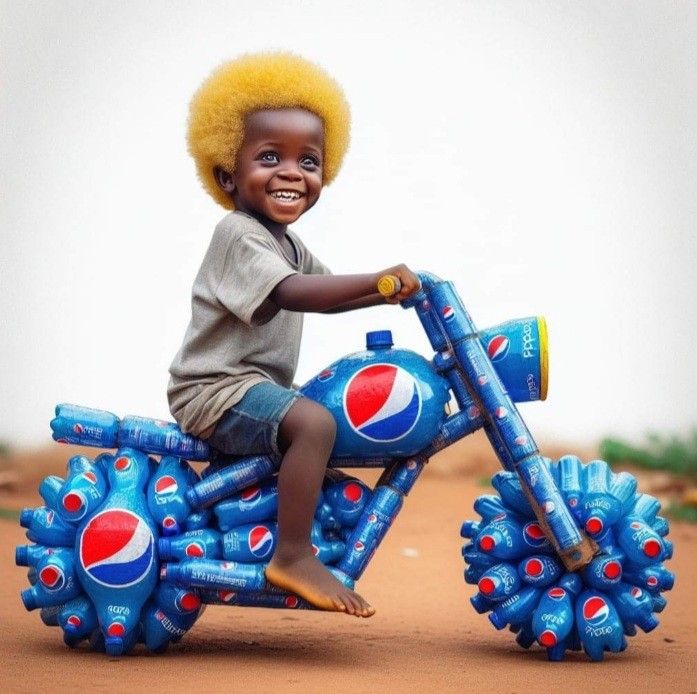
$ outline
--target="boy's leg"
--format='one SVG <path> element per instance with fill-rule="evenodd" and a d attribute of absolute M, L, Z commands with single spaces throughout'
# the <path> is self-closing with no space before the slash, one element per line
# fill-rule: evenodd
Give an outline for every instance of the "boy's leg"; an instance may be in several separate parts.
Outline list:
<path fill-rule="evenodd" d="M 357 616 L 370 617 L 375 611 L 362 597 L 339 582 L 314 555 L 309 538 L 316 505 L 330 453 L 334 443 L 336 427 L 333 417 L 324 407 L 306 398 L 299 398 L 291 407 L 279 426 L 278 443 L 284 454 L 278 478 L 279 499 L 278 516 L 278 538 L 276 550 L 266 570 L 267 579 L 277 586 L 299 595 L 318 608 L 347 612 Z"/>

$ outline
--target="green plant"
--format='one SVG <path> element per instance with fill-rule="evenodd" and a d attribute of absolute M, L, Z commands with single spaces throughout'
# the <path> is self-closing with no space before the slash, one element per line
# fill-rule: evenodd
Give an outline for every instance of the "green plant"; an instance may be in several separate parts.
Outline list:
<path fill-rule="evenodd" d="M 622 441 L 609 438 L 602 441 L 600 447 L 600 456 L 611 465 L 625 463 L 652 470 L 660 470 L 697 479 L 697 428 L 684 440 L 676 436 L 661 436 L 653 433 L 647 437 L 648 441 L 646 447 L 636 447 Z"/>

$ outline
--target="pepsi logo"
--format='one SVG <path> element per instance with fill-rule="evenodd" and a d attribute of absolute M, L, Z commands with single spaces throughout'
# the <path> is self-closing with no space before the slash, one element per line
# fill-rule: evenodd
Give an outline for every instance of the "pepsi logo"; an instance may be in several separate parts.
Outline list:
<path fill-rule="evenodd" d="M 411 471 L 415 470 L 417 466 L 417 462 L 415 460 L 411 459 L 406 464 L 407 469 Z"/>
<path fill-rule="evenodd" d="M 357 552 L 363 552 L 365 548 L 364 542 L 360 541 L 356 541 L 354 545 L 354 550 Z"/>
<path fill-rule="evenodd" d="M 633 529 L 638 530 L 642 529 L 643 525 L 643 524 L 637 521 L 635 521 L 630 523 L 630 527 Z"/>
<path fill-rule="evenodd" d="M 373 523 L 377 522 L 377 515 L 373 513 L 371 513 L 368 517 L 368 519 L 367 519 L 369 523 Z"/>
<path fill-rule="evenodd" d="M 192 542 L 185 547 L 185 553 L 187 557 L 198 558 L 205 558 L 205 550 L 204 546 L 200 543 L 196 542 Z"/>
<path fill-rule="evenodd" d="M 397 441 L 408 435 L 416 425 L 421 413 L 422 401 L 417 382 L 404 368 L 391 364 L 373 364 L 357 371 L 348 382 L 344 390 L 343 407 L 346 418 L 353 431 L 362 437 L 371 441 L 382 443 Z"/>
<path fill-rule="evenodd" d="M 485 375 L 480 375 L 477 380 L 478 380 L 479 385 L 483 386 L 484 385 L 487 383 L 488 383 L 488 377 Z"/>
<path fill-rule="evenodd" d="M 97 484 L 97 477 L 94 472 L 89 471 L 82 474 L 82 477 L 88 481 L 93 484 Z"/>
<path fill-rule="evenodd" d="M 261 495 L 261 487 L 257 485 L 254 485 L 243 490 L 240 494 L 240 501 L 247 505 L 251 505 L 255 503 L 260 499 Z"/>
<path fill-rule="evenodd" d="M 657 540 L 653 539 L 647 539 L 643 544 L 642 549 L 645 555 L 651 558 L 655 558 L 660 554 L 661 550 L 661 544 Z"/>
<path fill-rule="evenodd" d="M 77 491 L 73 491 L 64 495 L 62 502 L 64 509 L 71 514 L 77 514 L 82 508 L 83 514 L 87 511 L 86 502 L 83 494 Z"/>
<path fill-rule="evenodd" d="M 234 598 L 235 594 L 233 591 L 228 591 L 222 590 L 218 592 L 218 597 L 222 602 L 227 603 L 231 602 Z"/>
<path fill-rule="evenodd" d="M 118 622 L 112 622 L 107 629 L 107 635 L 110 637 L 122 638 L 126 632 L 125 627 L 122 623 Z M 158 614 L 158 619 L 161 619 Z"/>
<path fill-rule="evenodd" d="M 257 525 L 252 528 L 249 533 L 248 538 L 249 549 L 254 556 L 258 558 L 263 558 L 269 555 L 273 549 L 274 541 L 273 533 L 266 525 Z"/>
<path fill-rule="evenodd" d="M 40 582 L 44 588 L 50 591 L 57 591 L 63 588 L 65 584 L 65 574 L 61 568 L 53 565 L 49 565 L 40 570 L 38 577 Z"/>
<path fill-rule="evenodd" d="M 609 560 L 603 568 L 603 575 L 609 580 L 614 580 L 619 579 L 622 573 L 622 566 L 618 561 L 614 560 Z"/>
<path fill-rule="evenodd" d="M 658 581 L 657 577 L 653 576 L 649 576 L 646 581 L 648 586 L 651 587 L 655 587 L 658 585 Z"/>
<path fill-rule="evenodd" d="M 162 521 L 162 524 L 163 528 L 168 529 L 174 528 L 177 526 L 177 522 L 175 518 L 173 516 L 169 515 L 170 516 L 166 516 Z"/>
<path fill-rule="evenodd" d="M 476 418 L 480 416 L 481 413 L 479 408 L 475 405 L 472 405 L 467 408 L 467 415 L 470 420 L 476 419 Z"/>
<path fill-rule="evenodd" d="M 533 577 L 538 577 L 542 574 L 544 567 L 542 563 L 539 559 L 534 558 L 527 561 L 525 565 L 525 572 L 528 576 Z"/>
<path fill-rule="evenodd" d="M 154 567 L 154 536 L 148 524 L 139 516 L 127 509 L 116 508 L 102 511 L 91 518 L 80 534 L 78 546 L 79 562 L 87 577 L 101 585 L 112 588 L 124 588 L 138 583 L 145 579 Z"/>
<path fill-rule="evenodd" d="M 443 318 L 447 323 L 453 320 L 455 316 L 455 311 L 451 306 L 447 305 L 442 309 L 442 314 Z"/>
<path fill-rule="evenodd" d="M 82 621 L 78 615 L 73 614 L 68 617 L 66 621 L 66 624 L 74 629 L 78 629 L 81 625 Z"/>
<path fill-rule="evenodd" d="M 497 407 L 495 411 L 495 415 L 497 419 L 501 419 L 505 418 L 508 414 L 508 410 L 504 407 Z"/>
<path fill-rule="evenodd" d="M 536 522 L 531 522 L 524 526 L 523 532 L 523 536 L 528 545 L 538 548 L 548 543 L 547 539 L 540 525 Z"/>
<path fill-rule="evenodd" d="M 299 600 L 296 596 L 292 595 L 290 595 L 286 597 L 284 601 L 284 605 L 288 608 L 297 608 L 299 604 Z"/>
<path fill-rule="evenodd" d="M 125 456 L 119 456 L 114 462 L 114 468 L 119 472 L 123 472 L 128 470 L 131 466 L 132 462 L 130 458 Z"/>
<path fill-rule="evenodd" d="M 429 310 L 431 306 L 430 302 L 426 299 L 424 299 L 421 304 L 421 308 L 426 311 L 428 311 Z"/>
<path fill-rule="evenodd" d="M 522 446 L 526 445 L 528 443 L 528 439 L 526 435 L 523 435 L 519 436 L 514 439 L 514 443 L 517 445 Z"/>
<path fill-rule="evenodd" d="M 73 425 L 73 432 L 79 435 L 83 433 L 84 433 L 84 427 L 79 423 L 77 423 Z"/>
<path fill-rule="evenodd" d="M 499 361 L 505 358 L 509 350 L 510 342 L 506 336 L 502 335 L 497 335 L 490 340 L 487 345 L 487 353 L 491 361 L 494 362 Z"/>
<path fill-rule="evenodd" d="M 631 596 L 636 599 L 638 599 L 643 595 L 643 591 L 638 587 L 634 586 L 631 590 Z"/>
<path fill-rule="evenodd" d="M 327 368 L 320 372 L 317 377 L 317 380 L 321 382 L 325 382 L 329 380 L 334 377 L 335 373 L 334 369 Z"/>
<path fill-rule="evenodd" d="M 344 487 L 342 491 L 344 498 L 351 503 L 356 504 L 360 502 L 363 496 L 363 491 L 362 487 L 358 484 L 354 482 L 348 482 Z"/>
<path fill-rule="evenodd" d="M 566 596 L 566 592 L 563 588 L 559 587 L 554 587 L 548 591 L 547 595 L 551 598 L 555 600 L 560 600 Z"/>
<path fill-rule="evenodd" d="M 164 475 L 155 480 L 154 491 L 159 496 L 167 496 L 176 493 L 178 489 L 178 484 L 176 479 L 170 475 Z"/>
<path fill-rule="evenodd" d="M 602 532 L 604 526 L 601 518 L 594 516 L 588 519 L 585 525 L 585 529 L 591 534 L 597 535 Z"/>
<path fill-rule="evenodd" d="M 50 527 L 53 523 L 55 514 L 53 510 L 49 510 L 46 515 L 46 525 Z"/>
<path fill-rule="evenodd" d="M 503 520 L 507 517 L 507 513 L 503 512 L 496 515 L 492 518 L 492 522 L 495 522 Z"/>
<path fill-rule="evenodd" d="M 548 648 L 553 648 L 557 643 L 557 639 L 556 635 L 553 631 L 549 630 L 544 630 L 539 637 L 539 642 L 543 647 Z"/>
<path fill-rule="evenodd" d="M 609 617 L 609 608 L 605 600 L 598 596 L 594 596 L 587 599 L 584 603 L 582 609 L 583 618 L 593 627 L 597 627 L 603 624 Z"/>
<path fill-rule="evenodd" d="M 550 514 L 554 512 L 555 508 L 555 504 L 550 500 L 546 500 L 543 505 L 543 509 L 546 514 Z"/>
<path fill-rule="evenodd" d="M 311 544 L 314 557 L 319 555 L 319 547 L 313 543 Z"/>
<path fill-rule="evenodd" d="M 182 612 L 190 612 L 199 608 L 201 604 L 200 598 L 194 593 L 186 591 L 178 596 L 177 601 L 177 605 Z"/>

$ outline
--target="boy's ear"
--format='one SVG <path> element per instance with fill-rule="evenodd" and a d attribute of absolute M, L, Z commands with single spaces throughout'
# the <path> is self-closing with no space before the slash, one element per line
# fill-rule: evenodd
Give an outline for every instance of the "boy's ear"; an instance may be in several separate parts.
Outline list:
<path fill-rule="evenodd" d="M 229 194 L 233 193 L 235 189 L 235 184 L 233 175 L 228 172 L 220 166 L 215 166 L 213 172 L 217 183 L 223 191 Z"/>

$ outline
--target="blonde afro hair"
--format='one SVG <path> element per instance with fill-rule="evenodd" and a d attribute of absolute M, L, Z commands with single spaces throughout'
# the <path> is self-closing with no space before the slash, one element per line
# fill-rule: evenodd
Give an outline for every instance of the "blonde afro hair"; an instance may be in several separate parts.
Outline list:
<path fill-rule="evenodd" d="M 217 184 L 213 170 L 217 165 L 229 172 L 234 172 L 237 154 L 243 140 L 245 115 L 259 110 L 287 108 L 302 108 L 312 112 L 322 119 L 324 125 L 325 145 L 323 168 L 323 185 L 330 184 L 337 174 L 348 146 L 350 127 L 350 111 L 340 86 L 320 67 L 287 51 L 244 55 L 217 68 L 202 84 L 191 100 L 188 127 L 188 149 L 195 162 L 199 177 L 206 191 L 225 208 L 234 209 L 233 200 Z"/>

